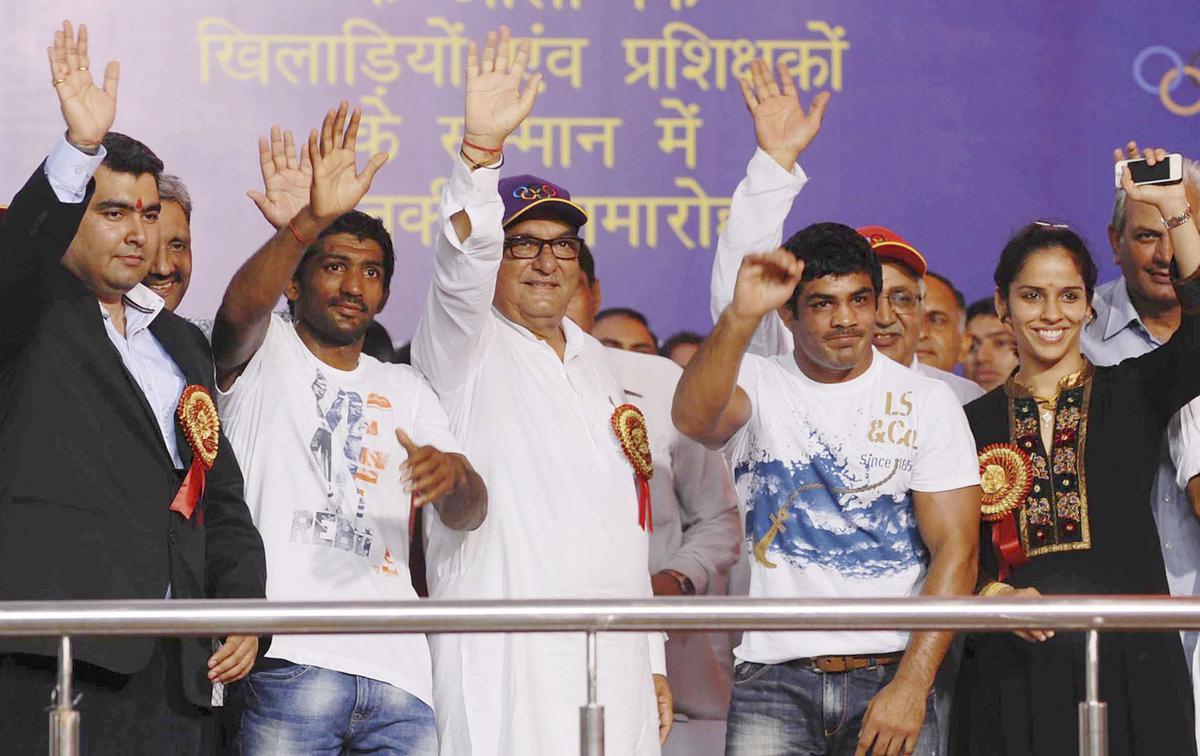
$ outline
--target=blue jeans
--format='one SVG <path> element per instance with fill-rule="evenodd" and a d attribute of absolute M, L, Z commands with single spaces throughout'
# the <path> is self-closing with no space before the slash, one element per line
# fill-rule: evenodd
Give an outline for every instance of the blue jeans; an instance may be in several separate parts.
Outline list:
<path fill-rule="evenodd" d="M 854 756 L 863 717 L 872 698 L 894 678 L 897 664 L 842 673 L 820 673 L 795 662 L 768 665 L 748 662 L 737 664 L 727 730 L 725 756 Z M 914 752 L 915 756 L 936 756 L 938 749 L 938 723 L 931 693 L 926 699 L 925 719 Z"/>
<path fill-rule="evenodd" d="M 234 698 L 241 715 L 237 735 L 237 751 L 248 756 L 317 754 L 380 753 L 425 756 L 437 753 L 435 718 L 431 707 L 406 691 L 383 682 L 313 666 L 293 664 L 282 660 L 266 659 L 240 684 Z"/>

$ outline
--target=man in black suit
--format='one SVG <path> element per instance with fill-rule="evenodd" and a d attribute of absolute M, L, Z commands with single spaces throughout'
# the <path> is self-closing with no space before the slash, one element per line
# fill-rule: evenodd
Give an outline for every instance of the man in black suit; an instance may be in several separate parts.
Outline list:
<path fill-rule="evenodd" d="M 205 421 L 205 394 L 213 392 L 213 362 L 202 332 L 163 308 L 163 301 L 142 285 L 157 249 L 158 175 L 163 165 L 143 144 L 108 131 L 115 117 L 118 65 L 109 63 L 102 88 L 95 87 L 88 69 L 86 28 L 75 38 L 67 22 L 50 50 L 51 73 L 67 126 L 65 137 L 14 199 L 0 231 L 0 280 L 0 359 L 0 600 L 255 598 L 265 596 L 264 548 L 244 503 L 242 475 L 224 436 Z M 229 636 L 214 655 L 212 639 L 80 638 L 74 643 L 83 753 L 199 753 L 213 744 L 212 683 L 238 680 L 251 670 L 259 645 L 257 637 Z M 55 638 L 0 639 L 0 740 L 6 753 L 46 752 L 47 708 L 54 679 Z M 176 417 L 181 395 L 190 396 L 181 420 Z"/>

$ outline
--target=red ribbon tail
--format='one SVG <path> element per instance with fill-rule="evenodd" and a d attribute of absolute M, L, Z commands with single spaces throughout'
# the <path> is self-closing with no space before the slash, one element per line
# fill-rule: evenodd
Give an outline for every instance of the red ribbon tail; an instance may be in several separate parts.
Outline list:
<path fill-rule="evenodd" d="M 1003 582 L 1011 572 L 1012 568 L 1026 564 L 1028 559 L 1021 546 L 1014 515 L 1010 513 L 1006 515 L 1000 520 L 992 523 L 992 541 L 998 565 L 998 579 Z"/>
<path fill-rule="evenodd" d="M 637 480 L 639 513 L 638 518 L 639 525 L 644 530 L 653 531 L 651 498 L 649 485 L 647 480 L 639 476 Z"/>
<path fill-rule="evenodd" d="M 190 519 L 198 502 L 204 493 L 206 473 L 206 469 L 197 455 L 193 461 L 169 509 L 179 513 L 186 519 Z"/>

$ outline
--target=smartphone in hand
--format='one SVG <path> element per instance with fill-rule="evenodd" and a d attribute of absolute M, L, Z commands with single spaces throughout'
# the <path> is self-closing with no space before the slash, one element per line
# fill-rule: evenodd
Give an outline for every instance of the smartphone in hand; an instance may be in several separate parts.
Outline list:
<path fill-rule="evenodd" d="M 1182 179 L 1182 154 L 1174 153 L 1168 155 L 1153 166 L 1149 166 L 1145 159 L 1133 159 L 1121 160 L 1115 164 L 1115 186 L 1120 189 L 1123 170 L 1127 165 L 1130 169 L 1131 177 L 1135 185 L 1152 184 L 1172 184 L 1179 183 Z"/>

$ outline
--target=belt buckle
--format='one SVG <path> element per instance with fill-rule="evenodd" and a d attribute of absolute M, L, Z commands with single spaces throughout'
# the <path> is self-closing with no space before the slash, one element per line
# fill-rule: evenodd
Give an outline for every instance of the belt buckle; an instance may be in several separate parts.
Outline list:
<path fill-rule="evenodd" d="M 843 657 L 824 656 L 815 658 L 815 666 L 822 674 L 830 674 L 844 671 L 844 661 Z M 843 669 L 836 669 L 838 660 L 843 660 Z"/>

